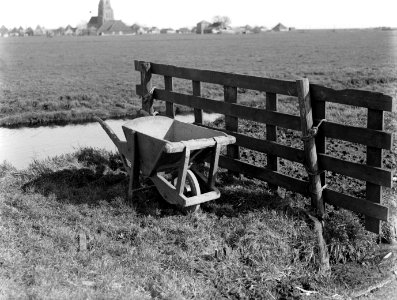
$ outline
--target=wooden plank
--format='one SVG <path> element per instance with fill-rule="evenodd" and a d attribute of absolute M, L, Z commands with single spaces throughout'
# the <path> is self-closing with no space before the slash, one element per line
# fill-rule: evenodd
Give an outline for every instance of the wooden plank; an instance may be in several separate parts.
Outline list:
<path fill-rule="evenodd" d="M 352 89 L 336 90 L 319 85 L 314 84 L 310 84 L 310 91 L 312 99 L 317 102 L 330 102 L 361 107 L 364 107 L 376 110 L 380 110 L 392 112 L 396 112 L 396 101 L 390 96 L 377 92 L 367 91 Z"/>
<path fill-rule="evenodd" d="M 281 158 L 296 162 L 303 163 L 304 159 L 304 151 L 299 149 L 279 144 L 275 142 L 252 137 L 238 133 L 232 132 L 224 129 L 211 127 L 204 125 L 199 125 L 206 128 L 218 130 L 226 133 L 235 137 L 236 137 L 236 144 L 243 147 L 260 152 L 267 153 L 272 155 L 276 155 Z"/>
<path fill-rule="evenodd" d="M 154 94 L 155 99 L 171 101 L 175 103 L 191 107 L 203 109 L 213 112 L 227 115 L 263 123 L 274 125 L 280 127 L 296 130 L 300 130 L 300 121 L 299 117 L 292 115 L 276 112 L 267 111 L 264 109 L 255 108 L 237 104 L 233 104 L 205 98 L 171 92 L 159 89 L 155 89 Z"/>
<path fill-rule="evenodd" d="M 322 197 L 322 189 L 321 180 L 319 175 L 319 171 L 317 153 L 314 137 L 312 134 L 311 130 L 313 126 L 313 121 L 311 101 L 309 87 L 309 82 L 307 78 L 297 80 L 297 85 L 299 105 L 301 120 L 301 127 L 304 146 L 305 158 L 305 167 L 307 171 L 309 179 L 309 183 L 310 195 L 312 207 L 316 209 L 316 212 L 321 218 L 325 211 L 325 207 Z"/>
<path fill-rule="evenodd" d="M 392 172 L 386 169 L 372 167 L 335 158 L 324 154 L 318 153 L 318 157 L 320 168 L 365 181 L 368 181 L 390 187 L 392 183 Z M 204 125 L 200 125 L 200 126 L 221 131 L 233 136 L 236 137 L 236 144 L 242 147 L 261 152 L 276 155 L 281 158 L 300 163 L 303 163 L 304 159 L 304 151 L 299 149 L 279 144 L 275 142 L 260 139 L 229 131 L 224 129 L 216 128 Z"/>
<path fill-rule="evenodd" d="M 173 103 L 170 101 L 166 101 L 166 116 L 170 117 L 171 118 L 175 118 L 175 114 L 174 103 Z M 164 76 L 165 90 L 170 91 L 174 90 L 173 89 L 173 78 L 169 76 Z"/>
<path fill-rule="evenodd" d="M 318 156 L 320 166 L 322 169 L 331 171 L 354 178 L 365 181 L 380 185 L 387 187 L 392 187 L 392 173 L 388 170 L 380 168 L 347 161 L 323 154 L 319 153 Z"/>
<path fill-rule="evenodd" d="M 377 130 L 370 129 L 345 125 L 332 122 L 326 121 L 320 127 L 325 137 L 338 139 L 384 149 L 388 150 L 392 150 L 393 144 L 393 135 L 389 133 Z M 261 117 L 255 116 L 250 117 L 249 115 L 251 111 L 244 111 L 244 116 L 237 113 L 238 109 L 236 107 L 235 114 L 237 117 L 277 126 L 294 130 L 300 130 L 299 118 L 295 116 L 284 114 L 273 112 L 267 122 L 266 121 L 267 114 Z M 191 99 L 179 93 L 180 96 L 173 102 L 180 104 L 190 106 L 196 105 L 199 107 L 213 111 L 213 112 L 224 113 L 225 110 L 229 109 L 216 104 L 220 102 L 219 101 L 207 99 L 199 97 Z M 174 94 L 169 95 L 161 90 L 156 89 L 154 95 L 156 99 L 163 100 L 167 100 L 167 97 L 172 97 Z M 136 91 L 137 95 L 142 95 L 140 85 L 136 85 Z M 285 115 L 288 120 L 276 120 L 279 118 L 284 118 Z M 254 110 L 258 110 L 257 108 L 253 108 Z M 201 98 L 203 100 L 200 104 Z"/>
<path fill-rule="evenodd" d="M 386 149 L 391 150 L 393 146 L 393 138 L 392 134 L 377 130 L 372 129 L 349 126 L 331 122 L 326 121 L 321 125 L 325 136 L 328 137 L 365 145 L 373 147 Z"/>
<path fill-rule="evenodd" d="M 203 122 L 203 110 L 201 109 L 194 108 L 194 113 L 195 123 L 202 124 Z M 201 97 L 201 83 L 198 81 L 192 81 L 192 83 L 193 95 L 196 96 Z"/>
<path fill-rule="evenodd" d="M 217 84 L 225 86 L 230 86 L 243 88 L 292 96 L 297 96 L 296 86 L 294 81 L 280 80 L 247 75 L 229 73 L 207 70 L 201 70 L 161 64 L 151 63 L 153 74 L 165 75 L 180 78 L 197 81 Z M 140 66 L 139 61 L 135 61 L 135 70 L 140 72 Z"/>
<path fill-rule="evenodd" d="M 247 176 L 248 176 L 270 182 L 277 185 L 282 186 L 289 190 L 300 193 L 303 195 L 307 195 L 307 182 L 263 168 L 258 167 L 250 164 L 228 158 L 224 156 L 221 156 L 219 162 L 219 166 L 231 170 L 240 171 Z M 329 204 L 347 209 L 385 221 L 388 220 L 388 208 L 379 204 L 363 199 L 357 198 L 334 191 L 327 188 L 323 190 L 323 200 Z"/>
<path fill-rule="evenodd" d="M 371 129 L 379 130 L 383 130 L 384 119 L 384 115 L 383 111 L 379 110 L 368 109 L 367 123 L 367 127 Z M 377 203 L 381 203 L 382 197 L 382 187 L 370 182 L 366 182 L 366 200 Z M 382 149 L 368 146 L 367 149 L 367 165 L 382 168 Z M 370 217 L 366 217 L 365 224 L 366 229 L 373 232 L 380 234 L 381 232 L 381 225 L 379 220 L 375 218 Z"/>
<path fill-rule="evenodd" d="M 307 187 L 308 183 L 304 181 L 270 170 L 266 168 L 262 168 L 257 166 L 240 161 L 229 158 L 225 156 L 220 156 L 219 163 L 219 167 L 225 168 L 229 170 L 243 173 L 247 176 L 259 179 L 270 183 L 279 186 L 281 186 L 291 191 L 297 192 L 307 196 Z"/>
<path fill-rule="evenodd" d="M 237 103 L 237 89 L 236 87 L 232 87 L 224 86 L 224 101 L 227 103 Z M 225 115 L 225 129 L 232 132 L 238 132 L 238 118 L 234 116 Z M 238 145 L 234 144 L 232 145 L 228 145 L 227 148 L 227 156 L 234 159 L 239 159 L 240 157 L 239 149 Z M 238 177 L 240 173 L 236 172 L 230 172 L 230 174 Z"/>
<path fill-rule="evenodd" d="M 277 94 L 273 93 L 266 93 L 266 110 L 271 111 L 277 111 L 277 106 L 278 102 L 277 98 Z M 277 128 L 276 126 L 267 124 L 266 127 L 266 140 L 276 142 L 277 140 Z M 267 168 L 268 168 L 274 171 L 278 171 L 278 159 L 277 155 L 271 154 L 267 154 Z M 269 184 L 269 188 L 273 190 L 277 190 L 278 187 L 275 185 Z"/>
<path fill-rule="evenodd" d="M 330 204 L 369 216 L 378 220 L 388 221 L 388 208 L 377 203 L 372 202 L 367 200 L 354 197 L 337 192 L 330 189 L 326 188 L 323 192 L 324 201 Z"/>

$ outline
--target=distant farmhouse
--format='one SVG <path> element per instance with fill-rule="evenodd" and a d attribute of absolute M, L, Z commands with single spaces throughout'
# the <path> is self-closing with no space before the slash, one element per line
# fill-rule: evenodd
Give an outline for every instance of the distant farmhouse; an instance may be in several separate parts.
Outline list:
<path fill-rule="evenodd" d="M 0 29 L 0 36 L 3 37 L 8 37 L 9 35 L 9 30 L 3 25 Z"/>
<path fill-rule="evenodd" d="M 279 32 L 288 31 L 288 28 L 282 24 L 280 23 L 279 23 L 271 30 L 274 31 Z"/>
<path fill-rule="evenodd" d="M 198 23 L 197 22 L 196 33 L 199 34 L 204 34 L 204 31 L 212 24 L 209 22 L 204 20 L 202 21 Z"/>
<path fill-rule="evenodd" d="M 114 20 L 114 13 L 112 7 L 111 9 L 110 0 L 100 0 L 98 7 L 98 16 L 93 17 L 92 16 L 87 25 L 87 29 L 90 34 L 105 35 L 114 35 L 133 34 L 133 30 L 120 20 Z"/>

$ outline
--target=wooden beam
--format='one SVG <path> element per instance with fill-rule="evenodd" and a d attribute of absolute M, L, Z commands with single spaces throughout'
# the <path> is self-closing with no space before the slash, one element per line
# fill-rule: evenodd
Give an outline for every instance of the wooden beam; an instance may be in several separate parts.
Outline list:
<path fill-rule="evenodd" d="M 367 123 L 367 127 L 371 129 L 379 130 L 383 130 L 384 118 L 383 111 L 379 110 L 368 109 Z M 382 186 L 370 182 L 366 182 L 366 200 L 376 203 L 381 203 L 382 197 Z M 368 146 L 367 149 L 367 165 L 382 168 L 382 149 Z M 378 219 L 370 217 L 366 217 L 365 224 L 366 229 L 375 233 L 380 234 L 381 232 L 381 223 Z"/>
<path fill-rule="evenodd" d="M 219 166 L 227 169 L 233 171 L 240 172 L 246 176 L 256 178 L 270 183 L 279 186 L 283 187 L 291 191 L 297 192 L 307 196 L 307 182 L 271 170 L 240 161 L 229 158 L 225 156 L 220 156 L 219 162 Z"/>
<path fill-rule="evenodd" d="M 175 118 L 175 114 L 174 103 L 170 101 L 166 101 L 166 116 L 167 116 L 174 119 Z M 165 90 L 170 91 L 174 90 L 173 89 L 173 78 L 169 76 L 164 76 Z"/>
<path fill-rule="evenodd" d="M 278 112 L 267 111 L 263 109 L 256 108 L 243 105 L 235 104 L 189 95 L 166 91 L 159 89 L 155 89 L 154 94 L 155 99 L 167 101 L 171 101 L 178 104 L 196 108 L 203 109 L 213 112 L 227 115 L 253 121 L 274 125 L 280 127 L 296 130 L 300 130 L 300 120 L 298 116 L 296 116 Z"/>
<path fill-rule="evenodd" d="M 340 193 L 327 188 L 323 192 L 324 201 L 329 204 L 333 205 L 353 211 L 368 216 L 377 220 L 388 221 L 388 208 L 377 203 L 363 199 L 358 198 Z"/>
<path fill-rule="evenodd" d="M 238 88 L 234 87 L 225 86 L 224 89 L 224 101 L 227 103 L 237 103 L 237 89 Z M 238 118 L 234 116 L 226 115 L 225 116 L 225 129 L 232 132 L 238 132 Z M 240 157 L 239 149 L 238 145 L 234 144 L 232 145 L 228 145 L 227 148 L 227 156 L 234 159 L 239 159 Z M 230 174 L 235 176 L 238 177 L 240 173 L 236 172 L 230 172 Z"/>
<path fill-rule="evenodd" d="M 277 106 L 278 102 L 277 98 L 277 94 L 273 93 L 266 93 L 266 110 L 271 111 L 277 111 Z M 266 140 L 276 142 L 277 140 L 277 128 L 276 126 L 267 124 L 266 127 Z M 267 154 L 267 168 L 268 168 L 274 171 L 278 171 L 278 159 L 277 155 L 273 154 Z M 269 188 L 273 190 L 277 190 L 278 187 L 275 185 L 269 184 Z"/>
<path fill-rule="evenodd" d="M 280 80 L 247 75 L 238 74 L 206 70 L 201 70 L 170 65 L 151 63 L 153 74 L 165 75 L 180 78 L 196 81 L 211 83 L 226 86 L 238 87 L 243 88 L 292 96 L 297 96 L 296 86 L 294 81 Z M 140 71 L 140 66 L 139 62 L 135 62 L 135 70 Z"/>
<path fill-rule="evenodd" d="M 310 84 L 310 91 L 312 99 L 316 102 L 329 102 L 361 107 L 365 107 L 370 109 L 387 111 L 392 112 L 396 112 L 396 101 L 390 96 L 377 92 L 368 91 L 353 89 L 336 90 L 319 85 L 314 84 Z"/>
<path fill-rule="evenodd" d="M 192 91 L 194 96 L 202 97 L 201 96 L 201 83 L 198 81 L 192 81 Z M 194 113 L 195 123 L 202 124 L 203 122 L 203 110 L 201 109 L 194 108 Z"/>
<path fill-rule="evenodd" d="M 391 150 L 393 146 L 393 135 L 389 133 L 381 131 L 368 128 L 363 128 L 345 125 L 340 124 L 327 121 L 321 125 L 323 132 L 326 137 L 348 141 L 353 143 L 357 143 L 373 147 Z"/>

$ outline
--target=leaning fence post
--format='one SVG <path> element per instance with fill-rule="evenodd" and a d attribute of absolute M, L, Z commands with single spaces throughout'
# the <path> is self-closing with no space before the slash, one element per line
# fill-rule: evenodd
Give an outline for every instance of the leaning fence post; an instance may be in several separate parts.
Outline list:
<path fill-rule="evenodd" d="M 302 138 L 304 145 L 305 159 L 304 164 L 309 176 L 309 192 L 310 194 L 312 207 L 316 209 L 317 214 L 321 217 L 324 213 L 325 208 L 322 196 L 322 188 L 318 164 L 318 160 L 315 142 L 315 135 L 313 129 L 313 119 L 311 101 L 309 89 L 309 80 L 305 78 L 296 81 L 297 85 L 298 98 L 299 102 L 301 124 Z"/>
<path fill-rule="evenodd" d="M 154 113 L 153 104 L 153 98 L 152 83 L 151 79 L 152 75 L 150 70 L 151 66 L 150 63 L 146 62 L 141 62 L 140 65 L 141 78 L 142 98 L 142 109 L 151 115 L 155 114 Z"/>

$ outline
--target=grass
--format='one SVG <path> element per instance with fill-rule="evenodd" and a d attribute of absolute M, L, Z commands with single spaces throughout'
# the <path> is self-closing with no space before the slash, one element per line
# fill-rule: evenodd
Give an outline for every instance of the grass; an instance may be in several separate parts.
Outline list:
<path fill-rule="evenodd" d="M 311 81 L 335 88 L 360 88 L 373 90 L 392 95 L 396 95 L 397 63 L 395 52 L 396 46 L 396 31 L 321 31 L 291 32 L 280 34 L 242 35 L 181 35 L 101 37 L 62 37 L 50 39 L 43 37 L 35 37 L 23 39 L 0 39 L 0 126 L 27 126 L 57 123 L 91 121 L 94 115 L 105 117 L 122 117 L 135 115 L 141 103 L 135 93 L 135 84 L 140 82 L 139 73 L 134 70 L 133 60 L 137 59 L 203 69 L 208 69 L 292 80 L 307 76 Z M 204 97 L 223 98 L 222 87 L 213 85 L 203 85 Z M 175 80 L 175 90 L 191 93 L 191 83 L 187 81 Z M 252 101 L 253 93 L 240 89 L 239 102 Z M 161 77 L 154 76 L 154 85 L 160 87 L 164 85 Z"/>
<path fill-rule="evenodd" d="M 133 207 L 124 202 L 127 179 L 117 155 L 98 150 L 82 149 L 75 153 L 34 162 L 26 170 L 18 171 L 4 162 L 0 168 L 0 298 L 152 299 L 267 298 L 300 299 L 299 288 L 318 291 L 324 296 L 340 295 L 347 296 L 351 290 L 375 281 L 386 274 L 394 264 L 383 265 L 375 237 L 364 230 L 361 217 L 349 212 L 328 207 L 324 233 L 331 256 L 332 274 L 324 277 L 317 272 L 317 251 L 315 237 L 309 222 L 299 211 L 309 203 L 299 195 L 287 191 L 284 199 L 271 195 L 266 183 L 246 178 L 232 181 L 224 172 L 220 173 L 218 185 L 222 194 L 221 199 L 202 205 L 202 211 L 196 215 L 186 215 L 163 201 L 155 191 L 150 190 L 140 194 Z M 0 126 L 17 126 L 90 121 L 95 114 L 104 117 L 133 116 L 140 104 L 134 92 L 134 84 L 139 82 L 139 74 L 133 70 L 133 59 L 137 59 L 270 77 L 291 79 L 306 76 L 312 81 L 336 88 L 363 88 L 394 95 L 396 78 L 395 32 L 352 31 L 330 32 L 315 31 L 245 36 L 160 36 L 6 39 L 0 39 Z M 365 109 L 328 104 L 326 119 L 357 126 L 365 125 Z M 327 147 L 328 154 L 361 163 L 365 161 L 365 149 L 359 145 L 330 140 Z M 365 188 L 363 184 L 335 174 L 329 174 L 329 186 L 360 196 Z M 265 94 L 239 89 L 239 102 L 249 105 L 262 106 Z M 264 137 L 264 125 L 253 122 L 240 122 L 244 133 L 258 137 Z M 280 143 L 301 147 L 298 133 L 279 129 Z M 296 164 L 281 160 L 282 171 L 299 178 L 304 178 L 305 171 Z M 298 113 L 296 101 L 287 97 L 280 97 L 280 111 L 293 114 Z M 266 156 L 242 149 L 242 159 L 260 165 L 266 164 Z M 203 84 L 203 96 L 218 99 L 223 97 L 222 87 Z M 396 187 L 385 189 L 386 202 L 395 218 L 396 206 Z M 390 169 L 396 169 L 396 150 L 384 152 L 384 165 Z M 385 129 L 390 132 L 396 131 L 395 114 L 386 114 Z M 175 79 L 175 91 L 190 92 L 190 82 Z M 397 235 L 386 226 L 383 231 L 386 238 Z M 154 78 L 154 85 L 163 86 L 161 78 Z"/>
<path fill-rule="evenodd" d="M 186 215 L 161 199 L 155 190 L 148 190 L 135 199 L 134 206 L 128 205 L 124 200 L 128 176 L 120 169 L 121 162 L 116 154 L 92 149 L 81 149 L 75 153 L 34 162 L 26 170 L 18 171 L 4 162 L 0 167 L 0 294 L 2 298 L 75 299 L 189 299 L 240 298 L 300 299 L 301 295 L 296 287 L 320 292 L 323 296 L 348 295 L 349 291 L 360 286 L 360 278 L 370 282 L 384 275 L 377 270 L 375 236 L 365 232 L 358 218 L 344 210 L 328 212 L 325 236 L 331 248 L 333 274 L 325 277 L 317 272 L 317 257 L 316 238 L 310 224 L 298 210 L 308 203 L 297 194 L 287 193 L 285 199 L 272 196 L 267 189 L 266 183 L 245 178 L 236 181 L 221 171 L 218 182 L 222 195 L 219 200 L 203 204 L 201 213 Z"/>

